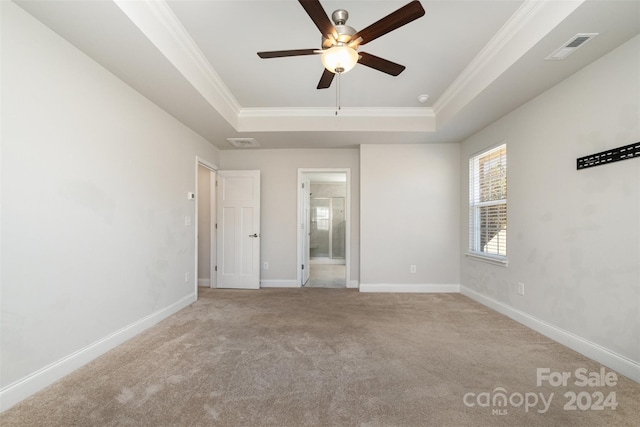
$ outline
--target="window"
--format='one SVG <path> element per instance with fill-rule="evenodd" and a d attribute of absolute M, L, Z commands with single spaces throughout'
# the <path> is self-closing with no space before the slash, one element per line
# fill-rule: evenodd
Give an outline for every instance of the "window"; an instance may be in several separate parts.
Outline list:
<path fill-rule="evenodd" d="M 501 262 L 506 263 L 507 249 L 507 154 L 506 143 L 499 146 L 483 152 L 470 158 L 469 165 L 470 189 L 470 231 L 469 247 L 470 255 L 485 257 Z"/>

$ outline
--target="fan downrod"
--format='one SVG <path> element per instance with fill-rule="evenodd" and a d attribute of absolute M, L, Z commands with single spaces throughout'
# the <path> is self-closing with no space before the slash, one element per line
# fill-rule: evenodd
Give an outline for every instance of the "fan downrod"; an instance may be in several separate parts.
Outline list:
<path fill-rule="evenodd" d="M 337 9 L 339 10 L 335 10 L 332 14 L 332 19 L 335 25 L 345 25 L 347 20 L 348 20 L 349 15 L 347 10 L 341 9 Z"/>

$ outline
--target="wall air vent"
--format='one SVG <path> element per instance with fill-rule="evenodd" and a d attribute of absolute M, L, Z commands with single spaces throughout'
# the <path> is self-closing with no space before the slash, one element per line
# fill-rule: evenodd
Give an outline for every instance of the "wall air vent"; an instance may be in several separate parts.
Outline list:
<path fill-rule="evenodd" d="M 562 60 L 566 58 L 576 50 L 585 44 L 600 33 L 578 33 L 565 43 L 559 48 L 550 55 L 544 59 L 549 60 Z"/>
<path fill-rule="evenodd" d="M 255 138 L 227 138 L 227 141 L 233 146 L 237 148 L 254 148 L 259 147 L 259 145 Z"/>

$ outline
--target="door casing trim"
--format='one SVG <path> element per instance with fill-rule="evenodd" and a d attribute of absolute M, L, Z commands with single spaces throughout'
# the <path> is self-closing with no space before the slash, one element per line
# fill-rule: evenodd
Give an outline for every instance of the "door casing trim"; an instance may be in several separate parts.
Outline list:
<path fill-rule="evenodd" d="M 304 178 L 305 173 L 323 172 L 328 173 L 346 173 L 346 178 L 345 217 L 346 221 L 345 228 L 345 287 L 352 288 L 350 279 L 351 277 L 351 168 L 298 168 L 298 176 L 296 189 L 297 205 L 297 241 L 296 250 L 297 256 L 296 279 L 298 287 L 302 287 L 302 271 L 301 267 L 303 259 L 302 255 L 303 247 L 302 227 L 303 223 L 303 201 L 301 197 L 300 191 Z"/>

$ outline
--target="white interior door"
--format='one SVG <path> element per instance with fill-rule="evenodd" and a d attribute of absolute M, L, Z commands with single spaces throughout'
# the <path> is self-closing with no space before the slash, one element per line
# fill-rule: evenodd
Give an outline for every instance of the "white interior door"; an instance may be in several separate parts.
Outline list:
<path fill-rule="evenodd" d="M 218 221 L 217 238 L 218 247 L 217 254 L 217 288 L 226 288 L 259 289 L 260 281 L 260 171 L 218 171 L 217 204 L 217 217 Z"/>
<path fill-rule="evenodd" d="M 306 284 L 310 276 L 310 200 L 311 192 L 310 185 L 310 181 L 308 177 L 304 177 L 301 191 L 301 195 L 303 202 L 302 204 L 303 208 L 301 214 L 302 215 L 301 228 L 303 242 L 302 247 L 302 285 Z"/>

